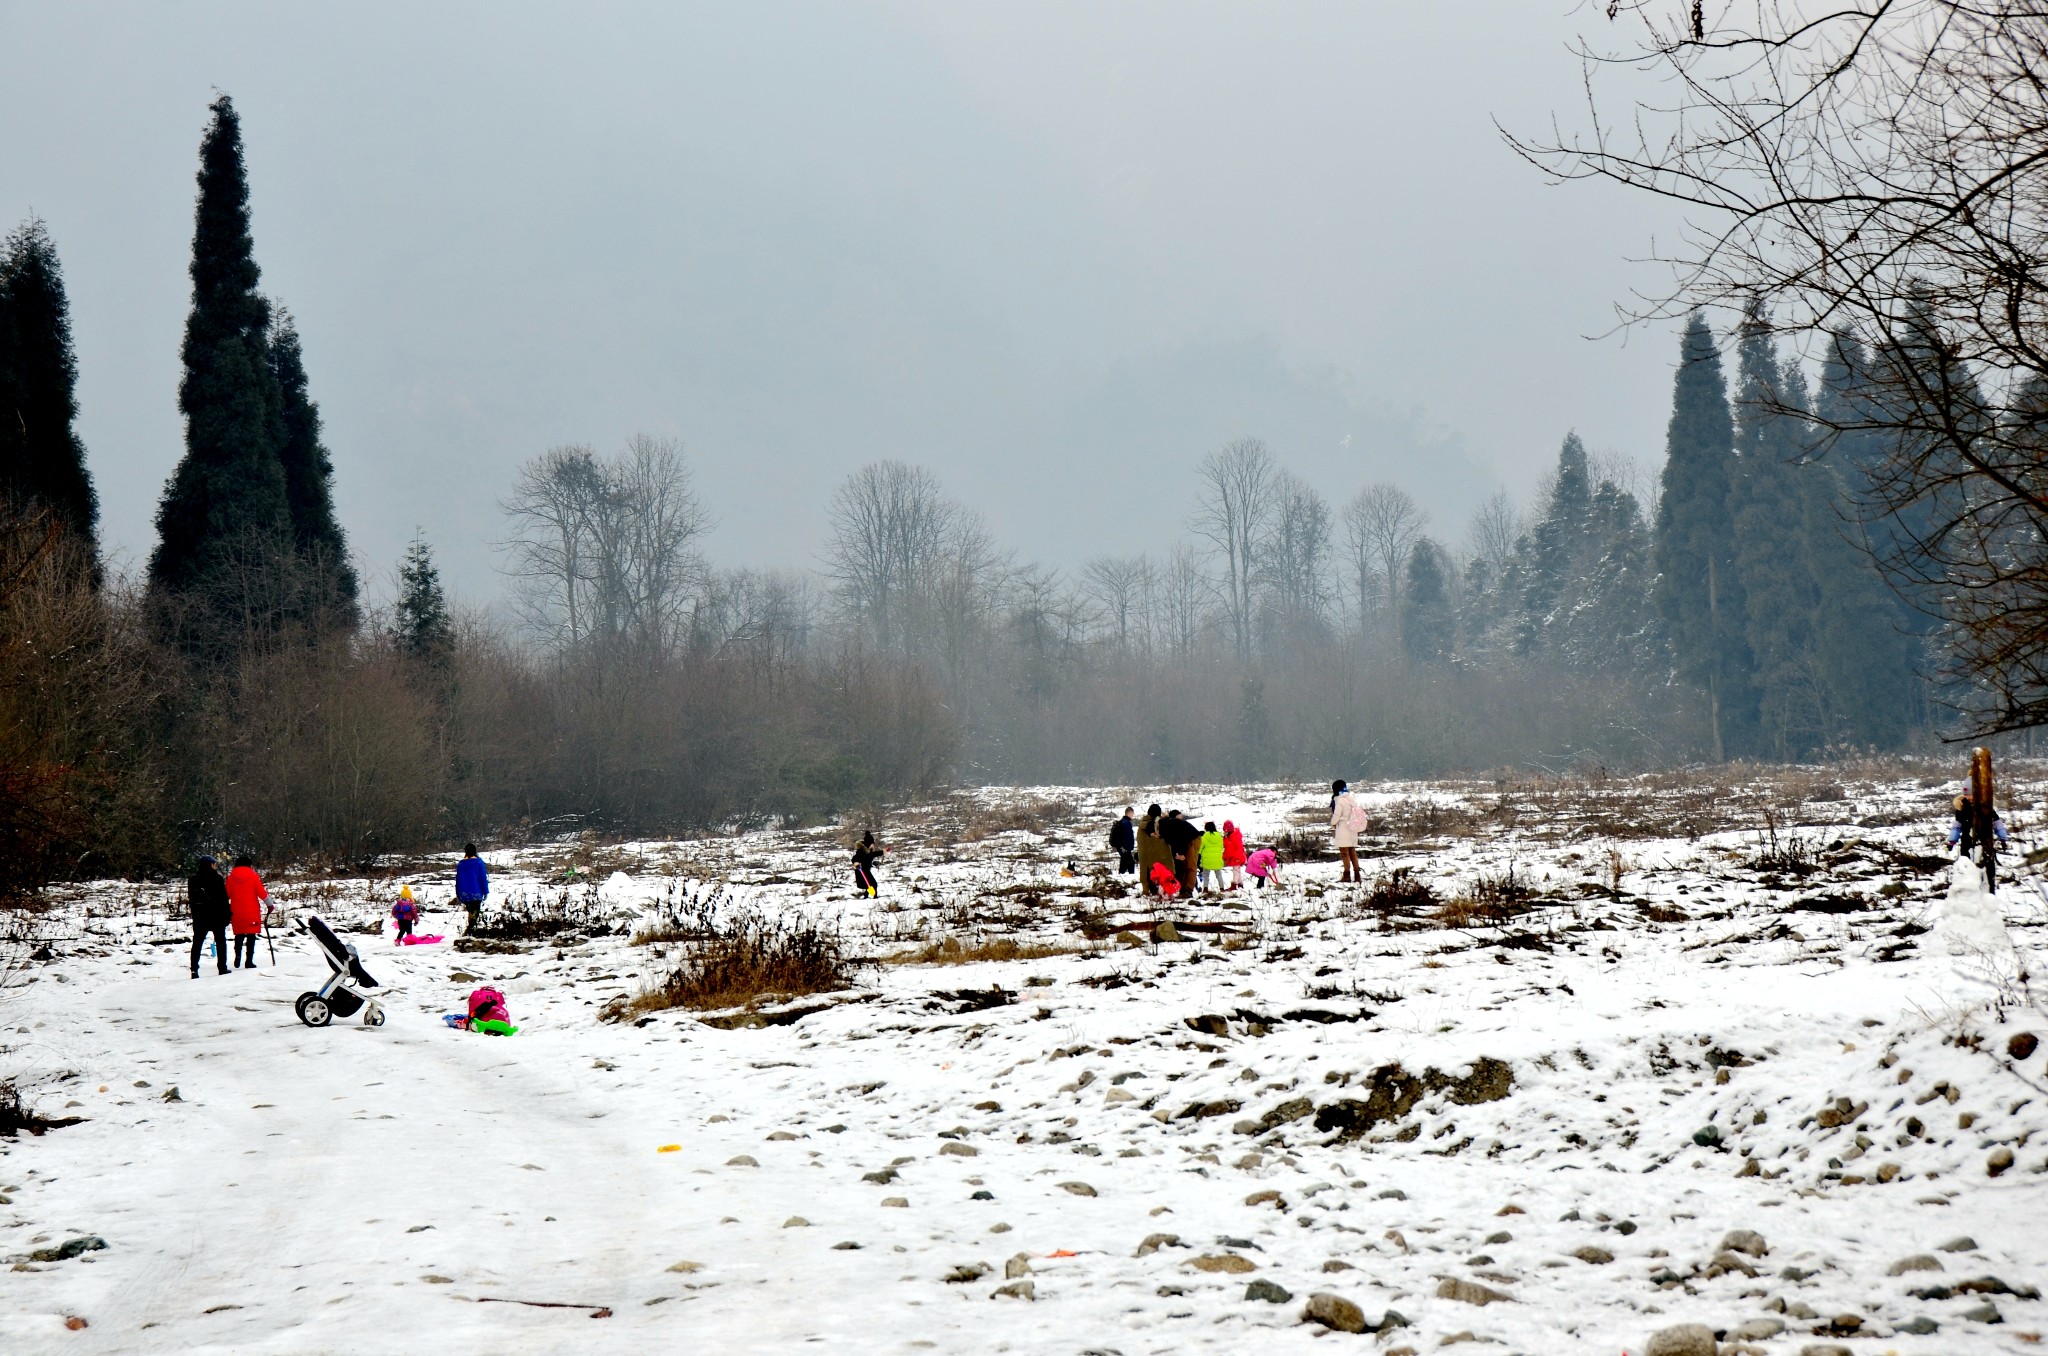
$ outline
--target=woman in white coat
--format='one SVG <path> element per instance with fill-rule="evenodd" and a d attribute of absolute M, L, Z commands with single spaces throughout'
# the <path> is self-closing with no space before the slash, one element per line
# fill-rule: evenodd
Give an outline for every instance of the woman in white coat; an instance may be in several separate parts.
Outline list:
<path fill-rule="evenodd" d="M 1330 823 L 1334 842 L 1343 866 L 1342 883 L 1354 883 L 1362 881 L 1357 852 L 1359 834 L 1369 825 L 1367 816 L 1350 791 L 1346 782 L 1339 779 L 1334 781 Z"/>

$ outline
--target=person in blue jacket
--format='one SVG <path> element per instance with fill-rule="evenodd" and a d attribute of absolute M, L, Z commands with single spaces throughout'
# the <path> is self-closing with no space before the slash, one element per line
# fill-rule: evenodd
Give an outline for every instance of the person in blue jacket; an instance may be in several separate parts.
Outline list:
<path fill-rule="evenodd" d="M 485 862 L 479 857 L 475 843 L 465 844 L 464 856 L 456 868 L 456 897 L 467 913 L 466 931 L 473 931 L 482 905 L 489 892 L 489 880 Z"/>

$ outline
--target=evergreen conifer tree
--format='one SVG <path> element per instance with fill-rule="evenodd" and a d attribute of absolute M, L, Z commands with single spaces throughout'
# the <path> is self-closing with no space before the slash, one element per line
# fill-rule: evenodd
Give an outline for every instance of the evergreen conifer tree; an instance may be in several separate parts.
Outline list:
<path fill-rule="evenodd" d="M 32 219 L 15 230 L 0 247 L 0 493 L 46 506 L 92 550 L 96 547 L 97 499 L 86 465 L 84 447 L 74 431 L 76 372 L 66 293 L 55 245 L 41 220 Z"/>
<path fill-rule="evenodd" d="M 399 594 L 395 608 L 394 635 L 400 649 L 415 660 L 437 667 L 446 663 L 453 651 L 454 638 L 444 590 L 429 545 L 416 534 L 401 563 L 398 576 Z"/>
<path fill-rule="evenodd" d="M 1818 617 L 1818 589 L 1808 555 L 1807 491 L 1818 479 L 1802 474 L 1811 445 L 1803 380 L 1796 367 L 1781 366 L 1775 342 L 1761 313 L 1753 308 L 1740 333 L 1734 424 L 1737 461 L 1731 496 L 1736 571 L 1745 601 L 1746 634 L 1753 662 L 1763 751 L 1783 760 L 1815 753 L 1826 737 L 1821 688 L 1812 646 Z"/>
<path fill-rule="evenodd" d="M 1530 536 L 1527 565 L 1522 577 L 1521 622 L 1517 636 L 1517 648 L 1526 654 L 1541 647 L 1543 633 L 1567 591 L 1579 574 L 1587 552 L 1588 520 L 1593 491 L 1589 462 L 1584 444 L 1575 432 L 1570 432 L 1561 447 L 1557 472 L 1543 516 Z"/>
<path fill-rule="evenodd" d="M 285 440 L 281 395 L 268 352 L 269 305 L 259 293 L 238 118 L 226 94 L 212 104 L 213 119 L 202 141 L 191 275 L 194 295 L 184 340 L 180 408 L 186 420 L 186 451 L 164 491 L 157 515 L 158 543 L 150 563 L 150 590 L 161 601 L 178 600 L 188 644 L 221 644 L 237 624 L 280 619 L 287 605 L 294 536 L 281 449 Z"/>
<path fill-rule="evenodd" d="M 280 455 L 295 547 L 299 557 L 309 609 L 316 609 L 330 622 L 352 627 L 356 620 L 357 580 L 332 500 L 332 462 L 320 438 L 319 407 L 310 399 L 300 340 L 289 313 L 278 308 L 268 339 L 269 367 L 279 389 L 283 438 Z"/>
<path fill-rule="evenodd" d="M 1403 646 L 1410 659 L 1420 663 L 1436 663 L 1450 658 L 1457 627 L 1446 560 L 1442 549 L 1428 537 L 1419 539 L 1411 551 L 1406 572 L 1401 620 Z"/>
<path fill-rule="evenodd" d="M 1871 418 L 1867 355 L 1853 334 L 1839 330 L 1832 336 L 1817 395 L 1816 412 L 1822 427 L 1833 430 L 1826 456 L 1808 468 L 1813 480 L 1806 499 L 1808 549 L 1820 595 L 1814 641 L 1816 661 L 1828 699 L 1831 735 L 1855 744 L 1897 748 L 1921 718 L 1913 616 L 1903 611 L 1871 559 L 1869 539 L 1855 500 L 1860 479 L 1880 452 L 1881 436 L 1867 426 Z"/>
<path fill-rule="evenodd" d="M 1656 601 L 1680 675 L 1707 693 L 1714 755 L 1718 760 L 1747 750 L 1754 726 L 1755 707 L 1743 596 L 1733 561 L 1733 532 L 1729 506 L 1734 436 L 1720 354 L 1704 317 L 1692 315 L 1682 338 L 1653 545 L 1657 585 Z"/>

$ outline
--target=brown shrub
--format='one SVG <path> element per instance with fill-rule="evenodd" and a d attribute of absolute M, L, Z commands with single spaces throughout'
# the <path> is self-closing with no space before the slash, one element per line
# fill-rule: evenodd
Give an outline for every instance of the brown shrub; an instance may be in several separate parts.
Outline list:
<path fill-rule="evenodd" d="M 1094 948 L 1049 942 L 1027 942 L 1012 938 L 978 938 L 964 942 L 957 938 L 948 937 L 920 949 L 887 957 L 885 964 L 928 964 L 945 965 L 995 961 L 1033 960 L 1055 956 L 1087 953 Z"/>
<path fill-rule="evenodd" d="M 678 910 L 675 924 L 693 935 L 693 950 L 664 981 L 607 1012 L 612 1019 L 681 1007 L 700 1010 L 754 1005 L 767 1000 L 850 988 L 857 966 L 846 954 L 837 929 L 801 915 L 771 917 L 751 905 L 720 907 L 712 901 L 693 901 Z"/>

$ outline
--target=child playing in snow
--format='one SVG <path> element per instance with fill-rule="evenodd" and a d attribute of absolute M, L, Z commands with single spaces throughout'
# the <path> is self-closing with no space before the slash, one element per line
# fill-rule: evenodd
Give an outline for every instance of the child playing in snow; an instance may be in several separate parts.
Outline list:
<path fill-rule="evenodd" d="M 869 898 L 875 898 L 878 893 L 878 882 L 875 871 L 875 866 L 888 849 L 877 844 L 873 832 L 868 830 L 854 850 L 852 859 L 855 888 Z"/>
<path fill-rule="evenodd" d="M 1152 869 L 1151 879 L 1155 892 L 1165 899 L 1171 900 L 1179 894 L 1181 888 L 1179 880 L 1168 864 L 1164 862 L 1154 862 Z"/>
<path fill-rule="evenodd" d="M 484 987 L 476 990 L 470 995 L 467 1015 L 449 1014 L 444 1020 L 453 1028 L 501 1036 L 515 1035 L 519 1029 L 510 1022 L 509 1008 L 503 994 L 494 988 Z"/>
<path fill-rule="evenodd" d="M 1198 864 L 1202 893 L 1220 892 L 1224 862 L 1224 840 L 1214 821 L 1206 821 L 1200 838 Z"/>
<path fill-rule="evenodd" d="M 396 929 L 394 944 L 402 944 L 412 933 L 419 916 L 419 907 L 408 885 L 401 888 L 399 899 L 393 905 L 391 913 Z"/>
<path fill-rule="evenodd" d="M 1275 850 L 1269 847 L 1252 852 L 1247 858 L 1245 868 L 1254 878 L 1257 888 L 1265 888 L 1269 883 L 1277 889 L 1281 887 L 1280 868 Z"/>
<path fill-rule="evenodd" d="M 1231 821 L 1226 820 L 1223 825 L 1223 864 L 1231 877 L 1225 888 L 1227 892 L 1241 889 L 1243 881 L 1243 869 L 1247 859 L 1246 848 L 1241 830 Z"/>

